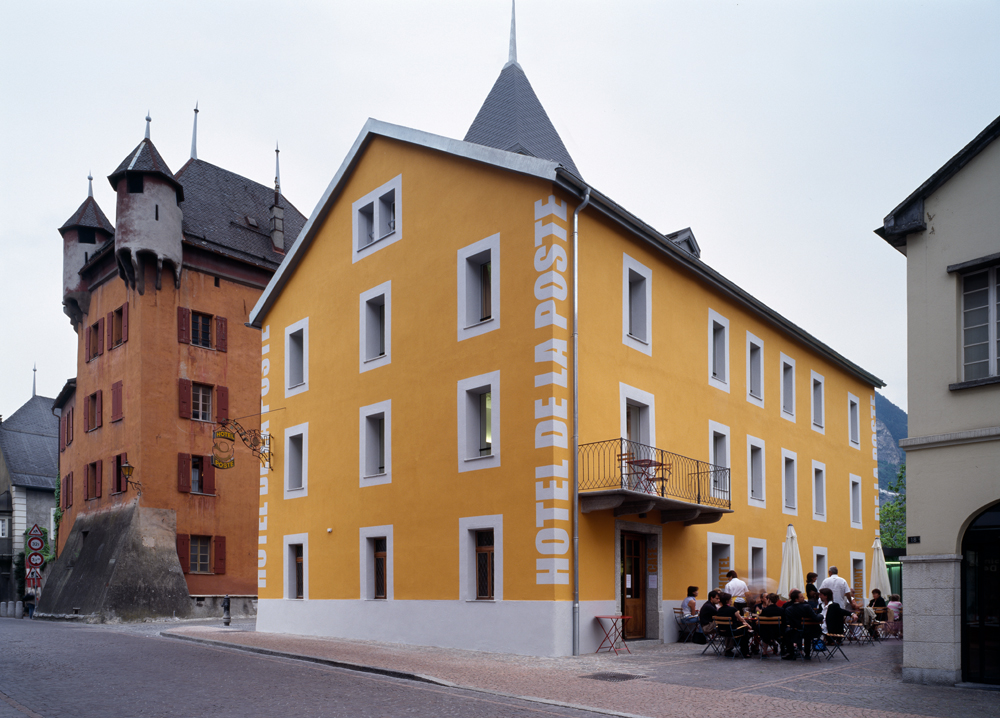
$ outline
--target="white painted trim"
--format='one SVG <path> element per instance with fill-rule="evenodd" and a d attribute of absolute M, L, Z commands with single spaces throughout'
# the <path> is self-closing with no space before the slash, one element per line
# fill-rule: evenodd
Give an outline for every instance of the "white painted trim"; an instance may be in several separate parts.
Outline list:
<path fill-rule="evenodd" d="M 764 351 L 764 342 L 748 330 L 746 333 L 746 397 L 748 402 L 763 409 L 764 407 L 765 374 Z M 755 345 L 759 347 L 760 351 L 760 396 L 756 397 L 751 394 L 751 345 Z"/>
<path fill-rule="evenodd" d="M 861 605 L 867 605 L 868 595 L 867 585 L 869 580 L 866 556 L 865 552 L 860 552 L 850 551 L 850 561 L 849 570 L 852 577 L 848 583 L 850 587 L 854 592 L 855 597 Z M 859 597 L 854 586 L 854 561 L 859 559 L 862 563 L 862 569 L 861 573 L 862 579 L 862 590 Z"/>
<path fill-rule="evenodd" d="M 309 424 L 306 422 L 285 428 L 284 437 L 283 483 L 284 491 L 284 499 L 296 499 L 308 496 L 308 432 Z M 289 488 L 289 459 L 290 453 L 289 448 L 290 438 L 302 435 L 302 483 L 301 488 Z"/>
<path fill-rule="evenodd" d="M 394 600 L 393 563 L 394 557 L 393 534 L 393 524 L 379 526 L 363 527 L 359 528 L 359 565 L 360 591 L 359 595 L 362 599 L 377 602 Z M 374 539 L 384 537 L 386 541 L 386 564 L 385 569 L 386 599 L 374 599 Z"/>
<path fill-rule="evenodd" d="M 798 515 L 799 498 L 800 494 L 798 490 L 798 468 L 797 453 L 783 448 L 781 450 L 781 467 L 780 472 L 782 491 L 782 513 L 790 515 Z M 794 506 L 790 507 L 788 504 L 785 467 L 787 458 L 793 460 L 794 478 Z"/>
<path fill-rule="evenodd" d="M 747 552 L 747 569 L 746 573 L 748 585 L 752 588 L 759 590 L 766 587 L 768 575 L 767 544 L 766 539 L 748 537 Z M 759 548 L 763 550 L 764 581 L 759 583 L 754 582 L 752 556 L 754 548 Z"/>
<path fill-rule="evenodd" d="M 760 508 L 766 508 L 767 486 L 767 482 L 766 477 L 767 473 L 766 468 L 767 463 L 766 456 L 766 446 L 764 440 L 748 434 L 746 455 L 747 465 L 747 494 L 748 506 Z M 752 494 L 752 457 L 751 452 L 754 447 L 759 448 L 761 452 L 761 498 L 754 498 Z"/>
<path fill-rule="evenodd" d="M 863 529 L 863 524 L 862 518 L 863 514 L 862 489 L 861 477 L 853 474 L 849 474 L 849 516 L 851 529 Z M 858 503 L 858 512 L 857 521 L 854 520 L 854 513 L 853 490 L 854 485 L 858 485 L 858 492 L 859 496 Z"/>
<path fill-rule="evenodd" d="M 501 467 L 501 455 L 500 370 L 457 381 L 457 450 L 458 472 L 464 472 Z M 474 399 L 484 392 L 487 387 L 491 394 L 491 454 L 487 456 L 479 456 L 478 398 Z"/>
<path fill-rule="evenodd" d="M 708 357 L 707 368 L 709 385 L 726 392 L 730 393 L 730 361 L 729 320 L 709 307 L 708 312 Z M 714 328 L 716 323 L 723 328 L 724 377 L 720 379 L 713 375 L 715 348 Z"/>
<path fill-rule="evenodd" d="M 728 545 L 730 553 L 730 570 L 734 570 L 736 558 L 735 543 L 734 535 L 710 532 L 706 532 L 707 549 L 706 554 L 707 572 L 706 591 L 705 595 L 707 601 L 707 593 L 712 590 L 718 588 L 717 583 L 719 577 L 715 573 L 712 561 L 712 544 Z M 721 583 L 724 587 L 725 582 Z"/>
<path fill-rule="evenodd" d="M 400 174 L 352 203 L 352 264 L 371 254 L 399 241 L 402 237 L 403 221 L 403 207 L 401 187 L 402 181 L 402 175 Z M 378 229 L 382 223 L 380 199 L 390 191 L 394 191 L 395 213 L 395 229 L 380 237 Z M 373 226 L 375 230 L 375 237 L 369 244 L 364 245 L 360 242 L 358 217 L 361 209 L 369 204 L 373 205 Z"/>
<path fill-rule="evenodd" d="M 363 292 L 359 296 L 359 374 L 387 365 L 391 363 L 391 340 L 392 336 L 391 309 L 391 280 Z M 369 356 L 368 337 L 369 325 L 373 318 L 369 316 L 369 302 L 380 297 L 384 297 L 384 355 Z"/>
<path fill-rule="evenodd" d="M 810 476 L 813 501 L 813 519 L 817 521 L 826 522 L 829 511 L 827 497 L 828 497 L 827 486 L 827 473 L 825 463 L 814 460 L 812 462 L 812 471 Z M 822 496 L 823 512 L 817 512 L 816 473 L 818 470 L 822 472 Z"/>
<path fill-rule="evenodd" d="M 623 383 L 619 381 L 620 405 L 620 436 L 628 440 L 627 429 L 626 407 L 629 402 L 644 407 L 647 421 L 647 427 L 640 427 L 640 437 L 647 438 L 643 435 L 648 435 L 648 441 L 642 442 L 652 446 L 656 446 L 655 405 L 655 396 L 650 393 Z"/>
<path fill-rule="evenodd" d="M 826 406 L 825 395 L 825 377 L 812 369 L 810 381 L 810 422 L 812 430 L 825 435 L 825 410 Z M 814 385 L 817 381 L 820 385 L 820 423 L 816 423 L 816 411 Z"/>
<path fill-rule="evenodd" d="M 730 481 L 728 485 L 717 492 L 714 486 L 710 486 L 710 490 L 713 497 L 722 498 L 731 497 L 732 472 L 731 467 L 731 453 L 732 449 L 731 432 L 729 427 L 715 421 L 709 420 L 708 424 L 709 446 L 709 463 L 718 466 L 730 469 Z M 725 436 L 725 450 L 724 463 L 715 453 L 715 436 L 716 434 Z"/>
<path fill-rule="evenodd" d="M 8 538 L 9 534 L 8 529 L 8 517 L 0 517 L 0 539 Z"/>
<path fill-rule="evenodd" d="M 282 573 L 284 578 L 283 583 L 283 599 L 293 601 L 305 601 L 309 599 L 309 571 L 308 548 L 308 533 L 283 535 L 283 559 Z M 289 560 L 290 547 L 296 544 L 301 544 L 303 548 L 303 599 L 293 598 L 294 567 Z"/>
<path fill-rule="evenodd" d="M 780 395 L 780 416 L 794 423 L 796 422 L 796 378 L 795 360 L 781 352 L 780 354 L 779 373 Z M 791 405 L 791 412 L 786 411 L 786 393 L 784 375 L 784 370 L 786 365 L 790 366 L 792 370 Z"/>
<path fill-rule="evenodd" d="M 460 341 L 485 334 L 500 328 L 500 287 L 500 234 L 497 233 L 458 250 L 457 255 L 457 340 Z M 478 289 L 480 280 L 478 276 L 470 276 L 469 259 L 489 251 L 491 267 L 491 318 L 487 320 L 470 322 L 469 317 L 470 306 L 469 281 L 473 280 Z"/>
<path fill-rule="evenodd" d="M 391 459 L 391 399 L 359 408 L 359 487 L 388 484 L 392 482 Z M 384 473 L 368 475 L 366 471 L 367 465 L 368 439 L 368 418 L 380 414 L 384 414 Z"/>
<path fill-rule="evenodd" d="M 651 357 L 652 355 L 652 270 L 623 252 L 622 289 L 622 343 Z M 644 280 L 644 336 L 635 336 L 629 333 L 631 301 L 630 294 L 630 271 L 640 275 Z"/>
<path fill-rule="evenodd" d="M 284 358 L 285 394 L 286 398 L 308 391 L 309 385 L 309 317 L 306 317 L 289 325 L 285 328 L 284 349 Z M 302 372 L 303 382 L 294 386 L 291 385 L 290 336 L 301 329 L 303 338 L 302 355 Z M 270 364 L 268 359 L 264 357 L 263 362 Z"/>
<path fill-rule="evenodd" d="M 850 447 L 860 450 L 860 438 L 861 434 L 860 421 L 860 401 L 858 397 L 849 392 L 848 395 L 848 443 Z M 852 411 L 851 407 L 852 401 L 855 406 L 854 411 L 857 417 L 857 422 L 858 433 L 856 442 L 851 435 L 851 421 Z"/>
<path fill-rule="evenodd" d="M 475 531 L 479 530 L 492 529 L 494 533 L 494 597 L 492 602 L 503 601 L 503 514 L 459 518 L 459 588 L 461 600 L 479 603 L 490 603 L 491 601 L 477 600 L 476 580 L 477 576 L 476 561 Z"/>
<path fill-rule="evenodd" d="M 818 574 L 818 586 L 828 576 L 827 572 L 830 565 L 828 547 L 818 546 L 813 546 L 813 567 L 812 571 Z M 824 559 L 824 564 L 822 567 L 822 571 L 817 558 L 822 555 Z"/>

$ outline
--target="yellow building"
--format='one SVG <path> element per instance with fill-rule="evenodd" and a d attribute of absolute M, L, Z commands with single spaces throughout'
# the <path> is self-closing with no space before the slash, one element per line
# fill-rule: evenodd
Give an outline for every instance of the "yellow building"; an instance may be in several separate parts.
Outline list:
<path fill-rule="evenodd" d="M 690 584 L 717 588 L 733 567 L 754 586 L 778 579 L 787 523 L 796 525 L 805 571 L 835 566 L 866 595 L 867 554 L 878 532 L 873 389 L 882 383 L 705 265 L 691 230 L 662 236 L 582 179 L 511 51 L 512 55 L 463 142 L 369 119 L 250 318 L 262 331 L 262 427 L 273 435 L 275 465 L 261 474 L 258 629 L 544 655 L 574 652 L 574 580 L 579 579 L 579 651 L 595 651 L 604 634 L 594 616 L 627 612 L 630 637 L 668 640 L 675 635 L 673 612 Z M 574 574 L 574 532 L 578 531 L 579 570 Z"/>

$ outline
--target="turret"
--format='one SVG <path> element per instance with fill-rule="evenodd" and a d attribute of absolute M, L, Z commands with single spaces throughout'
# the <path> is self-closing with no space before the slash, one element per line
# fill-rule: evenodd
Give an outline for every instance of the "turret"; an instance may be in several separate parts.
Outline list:
<path fill-rule="evenodd" d="M 182 262 L 182 213 L 179 204 L 184 199 L 183 189 L 151 141 L 149 126 L 151 119 L 147 114 L 146 136 L 108 178 L 117 193 L 115 251 L 120 276 L 131 287 L 144 294 L 145 267 L 155 262 L 156 270 L 155 287 L 161 289 L 161 276 L 164 263 L 168 264 L 174 275 L 175 286 L 179 287 Z"/>
<path fill-rule="evenodd" d="M 64 311 L 70 319 L 74 330 L 78 330 L 83 317 L 89 311 L 90 291 L 86 281 L 81 277 L 80 272 L 84 265 L 114 237 L 115 229 L 93 198 L 92 176 L 88 176 L 89 189 L 87 198 L 59 230 L 63 238 L 64 249 L 63 272 L 63 283 Z"/>

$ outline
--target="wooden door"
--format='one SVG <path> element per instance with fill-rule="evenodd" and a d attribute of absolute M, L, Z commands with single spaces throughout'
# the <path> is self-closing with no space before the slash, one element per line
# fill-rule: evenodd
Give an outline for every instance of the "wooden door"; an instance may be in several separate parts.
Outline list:
<path fill-rule="evenodd" d="M 641 639 L 646 637 L 645 621 L 646 603 L 645 537 L 641 534 L 623 533 L 621 539 L 621 593 L 623 601 L 623 614 L 632 617 L 625 622 L 623 634 L 626 639 Z"/>

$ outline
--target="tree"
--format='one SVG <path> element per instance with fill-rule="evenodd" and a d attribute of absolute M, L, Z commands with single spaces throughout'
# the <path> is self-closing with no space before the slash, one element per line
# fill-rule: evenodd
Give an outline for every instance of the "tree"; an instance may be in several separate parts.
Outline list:
<path fill-rule="evenodd" d="M 880 537 L 883 546 L 889 548 L 905 548 L 906 544 L 906 466 L 902 463 L 895 479 L 889 486 L 888 490 L 897 496 L 880 507 Z"/>

